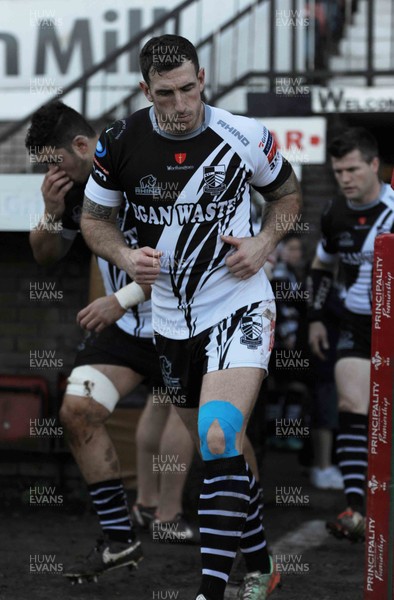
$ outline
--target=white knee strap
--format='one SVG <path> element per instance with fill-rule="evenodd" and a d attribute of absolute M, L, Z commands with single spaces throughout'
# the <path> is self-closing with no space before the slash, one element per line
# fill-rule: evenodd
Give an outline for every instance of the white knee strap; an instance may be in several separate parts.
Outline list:
<path fill-rule="evenodd" d="M 66 390 L 66 394 L 92 398 L 97 402 L 106 408 L 109 412 L 113 411 L 118 401 L 120 396 L 115 386 L 109 378 L 94 367 L 87 365 L 74 368 L 68 379 L 68 384 Z"/>

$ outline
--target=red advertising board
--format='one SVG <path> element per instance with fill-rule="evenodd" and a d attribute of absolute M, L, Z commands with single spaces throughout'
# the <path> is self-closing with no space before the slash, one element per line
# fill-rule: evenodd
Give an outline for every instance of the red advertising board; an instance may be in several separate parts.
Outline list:
<path fill-rule="evenodd" d="M 393 423 L 394 343 L 394 234 L 384 234 L 377 237 L 375 241 L 373 286 L 372 290 L 373 302 L 369 423 L 368 483 L 367 494 L 367 521 L 365 567 L 364 600 L 393 600 L 393 553 L 394 523 L 393 472 L 394 466 L 392 445 Z"/>

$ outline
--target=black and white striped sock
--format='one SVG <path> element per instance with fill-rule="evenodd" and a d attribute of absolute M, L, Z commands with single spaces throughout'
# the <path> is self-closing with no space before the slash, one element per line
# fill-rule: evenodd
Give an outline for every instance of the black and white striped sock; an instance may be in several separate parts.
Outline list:
<path fill-rule="evenodd" d="M 123 484 L 120 479 L 114 479 L 88 485 L 88 489 L 97 515 L 98 515 L 103 532 L 107 534 L 112 540 L 130 543 L 134 540 L 135 536 L 132 530 L 132 525 L 126 496 Z"/>
<path fill-rule="evenodd" d="M 262 522 L 263 515 L 262 510 L 263 507 L 261 489 L 258 485 L 248 465 L 247 464 L 250 492 L 250 501 L 248 514 L 243 532 L 241 538 L 240 549 L 244 556 L 248 573 L 249 572 L 259 571 L 263 573 L 270 573 L 270 562 L 267 547 L 264 529 Z"/>
<path fill-rule="evenodd" d="M 216 600 L 222 600 L 232 566 L 240 541 L 249 509 L 250 495 L 250 484 L 245 461 L 243 455 L 205 462 L 206 474 L 200 496 L 199 511 L 201 542 L 202 572 L 202 580 L 199 592 L 208 598 Z"/>
<path fill-rule="evenodd" d="M 363 511 L 364 499 L 365 493 L 364 489 L 367 466 L 368 444 L 368 417 L 364 415 L 347 412 L 339 412 L 339 432 L 337 436 L 337 444 L 336 451 L 338 459 L 338 463 L 343 477 L 348 506 L 357 511 Z"/>

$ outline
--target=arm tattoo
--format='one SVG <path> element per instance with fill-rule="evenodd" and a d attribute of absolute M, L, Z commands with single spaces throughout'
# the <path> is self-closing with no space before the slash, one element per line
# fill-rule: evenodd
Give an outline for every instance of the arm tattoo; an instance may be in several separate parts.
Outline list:
<path fill-rule="evenodd" d="M 264 194 L 264 196 L 268 202 L 278 200 L 283 197 L 290 194 L 294 194 L 299 192 L 299 185 L 297 180 L 293 172 L 292 173 L 289 178 L 278 188 L 270 192 Z"/>
<path fill-rule="evenodd" d="M 83 205 L 83 212 L 92 215 L 96 218 L 100 220 L 104 220 L 106 221 L 111 220 L 113 210 L 111 207 L 107 207 L 96 203 L 85 197 Z"/>

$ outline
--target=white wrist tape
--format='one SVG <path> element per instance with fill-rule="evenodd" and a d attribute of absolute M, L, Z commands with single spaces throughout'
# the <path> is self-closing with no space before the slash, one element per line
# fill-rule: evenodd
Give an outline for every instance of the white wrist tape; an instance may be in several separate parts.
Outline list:
<path fill-rule="evenodd" d="M 140 285 L 135 282 L 132 282 L 119 290 L 114 294 L 122 308 L 127 309 L 136 305 L 146 300 L 144 292 Z"/>

